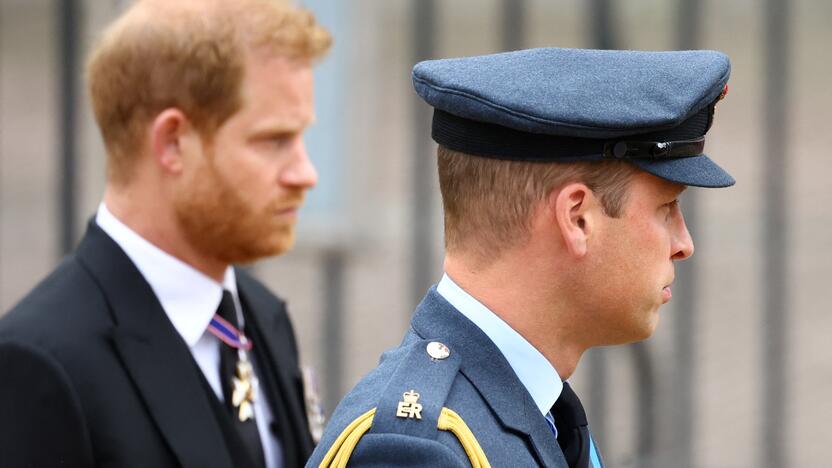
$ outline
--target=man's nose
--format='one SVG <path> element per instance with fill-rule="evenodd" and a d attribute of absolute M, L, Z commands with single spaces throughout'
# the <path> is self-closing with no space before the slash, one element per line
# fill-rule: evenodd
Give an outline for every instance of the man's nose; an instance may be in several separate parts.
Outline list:
<path fill-rule="evenodd" d="M 283 185 L 307 189 L 314 187 L 317 183 L 318 179 L 317 171 L 309 157 L 303 140 L 299 137 L 293 152 L 290 164 L 285 168 L 281 174 L 280 181 Z"/>
<path fill-rule="evenodd" d="M 674 260 L 685 260 L 694 254 L 694 244 L 683 217 L 679 211 L 678 221 L 674 230 L 672 248 L 672 254 L 671 258 Z"/>

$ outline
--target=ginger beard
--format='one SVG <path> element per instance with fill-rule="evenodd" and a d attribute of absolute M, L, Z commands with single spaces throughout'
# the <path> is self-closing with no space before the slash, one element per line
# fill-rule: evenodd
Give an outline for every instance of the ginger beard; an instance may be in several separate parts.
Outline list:
<path fill-rule="evenodd" d="M 261 258 L 281 254 L 294 245 L 294 219 L 278 215 L 278 211 L 288 205 L 300 205 L 304 196 L 301 189 L 292 190 L 282 197 L 264 203 L 259 207 L 255 206 L 257 200 L 247 201 L 237 188 L 219 172 L 214 161 L 214 153 L 209 151 L 205 155 L 205 162 L 181 185 L 175 196 L 174 205 L 178 222 L 187 241 L 202 254 L 225 263 L 249 263 Z"/>

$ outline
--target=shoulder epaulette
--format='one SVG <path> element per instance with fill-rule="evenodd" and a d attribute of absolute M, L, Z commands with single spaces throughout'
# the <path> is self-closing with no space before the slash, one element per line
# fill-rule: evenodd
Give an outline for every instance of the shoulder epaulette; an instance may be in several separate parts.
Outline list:
<path fill-rule="evenodd" d="M 466 453 L 474 468 L 485 468 L 490 466 L 485 454 L 471 431 L 459 415 L 444 405 L 460 366 L 460 356 L 438 341 L 423 340 L 411 344 L 410 349 L 396 368 L 376 407 L 364 413 L 347 426 L 330 448 L 318 467 L 323 468 L 346 467 L 353 450 L 365 433 L 382 434 L 396 434 L 436 440 L 440 431 L 448 431 L 456 436 Z"/>

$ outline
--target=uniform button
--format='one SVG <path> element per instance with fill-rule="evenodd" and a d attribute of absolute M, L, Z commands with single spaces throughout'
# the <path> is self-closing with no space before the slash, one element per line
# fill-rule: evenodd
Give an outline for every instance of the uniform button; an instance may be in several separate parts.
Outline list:
<path fill-rule="evenodd" d="M 426 348 L 428 354 L 432 359 L 437 360 L 443 360 L 449 357 L 450 351 L 448 347 L 442 343 L 434 341 L 429 343 Z"/>

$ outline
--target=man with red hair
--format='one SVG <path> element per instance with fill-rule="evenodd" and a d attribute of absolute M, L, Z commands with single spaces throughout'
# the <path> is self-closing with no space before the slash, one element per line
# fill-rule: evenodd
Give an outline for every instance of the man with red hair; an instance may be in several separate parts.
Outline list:
<path fill-rule="evenodd" d="M 91 99 L 107 152 L 107 182 L 103 200 L 78 249 L 0 321 L 0 467 L 65 466 L 272 468 L 301 466 L 312 451 L 295 340 L 283 302 L 252 277 L 231 265 L 283 253 L 293 245 L 295 223 L 306 191 L 316 184 L 317 174 L 306 153 L 302 135 L 313 120 L 312 66 L 330 47 L 331 37 L 309 13 L 283 2 L 266 0 L 193 0 L 181 1 L 143 0 L 135 3 L 108 28 L 90 56 L 87 72 Z"/>

